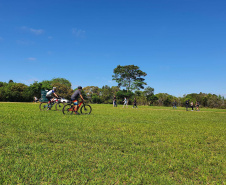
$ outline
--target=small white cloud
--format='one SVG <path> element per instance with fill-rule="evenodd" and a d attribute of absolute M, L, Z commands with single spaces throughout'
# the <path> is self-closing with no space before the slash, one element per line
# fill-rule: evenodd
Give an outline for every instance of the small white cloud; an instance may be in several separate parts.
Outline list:
<path fill-rule="evenodd" d="M 85 33 L 85 31 L 80 29 L 74 28 L 72 30 L 72 34 L 76 36 L 77 37 L 84 37 Z"/>
<path fill-rule="evenodd" d="M 31 28 L 24 26 L 22 26 L 21 29 L 22 31 L 29 32 L 36 35 L 39 35 L 44 33 L 44 30 L 42 29 L 37 29 Z"/>
<path fill-rule="evenodd" d="M 37 59 L 33 57 L 29 57 L 28 60 L 31 61 L 35 61 Z"/>
<path fill-rule="evenodd" d="M 30 32 L 35 33 L 33 34 L 39 35 L 45 32 L 43 31 L 45 30 L 40 29 L 36 29 L 30 28 Z"/>

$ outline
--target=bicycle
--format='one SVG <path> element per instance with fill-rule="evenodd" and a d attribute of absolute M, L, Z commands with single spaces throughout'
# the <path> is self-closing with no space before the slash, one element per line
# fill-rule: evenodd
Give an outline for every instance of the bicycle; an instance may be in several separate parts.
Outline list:
<path fill-rule="evenodd" d="M 64 107 L 64 103 L 59 102 L 59 100 L 62 98 L 55 98 L 49 105 L 48 102 L 40 102 L 39 108 L 41 109 L 39 110 L 51 110 L 55 103 L 55 110 L 58 111 L 62 111 L 63 107 Z"/>
<path fill-rule="evenodd" d="M 89 105 L 84 105 L 86 104 L 82 101 L 78 106 L 78 108 L 77 112 L 81 106 L 80 112 L 82 113 L 80 114 L 90 114 L 92 110 L 91 106 Z M 75 113 L 75 106 L 73 102 L 70 103 L 72 104 L 68 104 L 64 106 L 63 111 L 62 109 L 63 114 L 68 115 Z"/>
<path fill-rule="evenodd" d="M 56 108 L 56 111 L 62 111 L 64 106 L 65 106 L 65 103 L 61 101 L 62 98 L 59 98 L 58 101 L 56 102 L 55 108 Z M 60 100 L 60 101 L 59 100 Z"/>

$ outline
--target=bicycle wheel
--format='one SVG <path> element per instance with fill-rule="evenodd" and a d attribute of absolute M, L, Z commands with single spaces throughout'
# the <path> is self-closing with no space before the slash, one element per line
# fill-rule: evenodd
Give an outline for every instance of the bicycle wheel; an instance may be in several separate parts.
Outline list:
<path fill-rule="evenodd" d="M 89 105 L 82 105 L 81 109 L 80 110 L 81 114 L 90 114 L 92 110 L 91 106 Z"/>
<path fill-rule="evenodd" d="M 41 102 L 39 106 L 40 110 L 47 110 L 48 106 L 48 103 L 43 103 Z"/>
<path fill-rule="evenodd" d="M 64 106 L 62 112 L 64 113 L 62 114 L 69 115 L 73 114 L 74 110 L 74 106 L 70 104 L 68 104 Z"/>
<path fill-rule="evenodd" d="M 64 103 L 56 103 L 55 107 L 57 111 L 62 111 L 64 107 Z"/>

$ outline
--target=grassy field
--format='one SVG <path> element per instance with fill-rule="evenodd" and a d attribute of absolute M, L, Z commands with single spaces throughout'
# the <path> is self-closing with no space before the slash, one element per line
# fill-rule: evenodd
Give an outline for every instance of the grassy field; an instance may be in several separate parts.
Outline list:
<path fill-rule="evenodd" d="M 74 115 L 66 116 L 58 111 L 39 111 L 39 104 L 29 103 L 0 103 L 0 184 L 165 184 L 225 184 L 226 168 L 225 158 L 226 154 L 226 110 L 212 109 L 202 109 L 198 112 L 186 111 L 182 107 L 175 110 L 171 108 L 142 106 L 137 109 L 119 107 L 115 108 L 110 105 L 92 105 L 93 111 L 91 115 Z"/>

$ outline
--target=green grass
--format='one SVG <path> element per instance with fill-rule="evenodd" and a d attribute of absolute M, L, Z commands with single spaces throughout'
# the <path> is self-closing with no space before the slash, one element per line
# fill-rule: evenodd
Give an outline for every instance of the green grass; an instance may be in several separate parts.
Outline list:
<path fill-rule="evenodd" d="M 225 148 L 226 130 L 226 110 L 214 109 L 202 109 L 198 112 L 186 111 L 182 107 L 175 110 L 171 108 L 141 106 L 137 109 L 119 107 L 114 109 L 111 105 L 92 105 L 93 110 L 91 115 L 76 115 L 66 116 L 57 111 L 39 111 L 38 104 L 26 103 L 0 103 L 0 184 L 165 184 L 225 184 L 226 169 L 225 158 L 226 152 Z"/>

